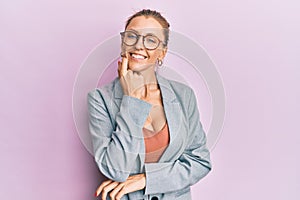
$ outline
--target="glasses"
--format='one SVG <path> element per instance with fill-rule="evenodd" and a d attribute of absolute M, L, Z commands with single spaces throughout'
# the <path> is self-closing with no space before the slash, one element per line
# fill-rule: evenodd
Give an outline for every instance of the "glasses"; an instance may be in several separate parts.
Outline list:
<path fill-rule="evenodd" d="M 146 49 L 151 50 L 155 50 L 160 44 L 160 43 L 164 44 L 158 37 L 152 34 L 148 34 L 144 36 L 143 35 L 139 35 L 135 32 L 133 31 L 126 31 L 120 33 L 122 38 L 123 43 L 127 45 L 128 46 L 132 46 L 136 45 L 139 40 L 140 37 L 144 38 L 143 39 L 143 44 Z"/>

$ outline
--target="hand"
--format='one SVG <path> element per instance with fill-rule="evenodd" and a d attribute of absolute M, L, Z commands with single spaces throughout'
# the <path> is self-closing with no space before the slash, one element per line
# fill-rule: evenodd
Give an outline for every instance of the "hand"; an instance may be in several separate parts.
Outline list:
<path fill-rule="evenodd" d="M 141 99 L 145 94 L 145 91 L 144 80 L 143 76 L 136 72 L 131 71 L 133 70 L 128 70 L 128 54 L 127 52 L 123 58 L 122 57 L 122 62 L 119 61 L 118 64 L 118 72 L 120 80 L 120 81 L 123 91 L 124 94 L 127 95 L 137 98 Z"/>
<path fill-rule="evenodd" d="M 111 180 L 105 181 L 100 185 L 96 191 L 96 196 L 98 196 L 101 192 L 102 194 L 102 200 L 107 200 L 106 199 L 108 192 L 111 199 L 112 200 L 120 200 L 122 196 L 128 193 L 129 193 L 140 190 L 145 188 L 146 184 L 146 179 L 145 174 L 136 174 L 138 175 L 133 175 L 128 177 L 128 179 L 124 182 L 116 182 Z"/>

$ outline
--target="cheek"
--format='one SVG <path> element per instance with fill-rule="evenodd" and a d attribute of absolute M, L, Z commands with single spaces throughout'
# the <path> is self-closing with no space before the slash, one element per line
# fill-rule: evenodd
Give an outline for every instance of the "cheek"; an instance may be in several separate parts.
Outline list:
<path fill-rule="evenodd" d="M 154 52 L 149 52 L 150 61 L 151 60 L 157 60 L 158 56 L 159 58 L 160 52 L 161 51 L 152 51 Z"/>
<path fill-rule="evenodd" d="M 128 46 L 123 44 L 121 44 L 121 49 L 122 53 L 129 52 L 127 51 L 132 51 L 134 48 L 132 46 Z"/>

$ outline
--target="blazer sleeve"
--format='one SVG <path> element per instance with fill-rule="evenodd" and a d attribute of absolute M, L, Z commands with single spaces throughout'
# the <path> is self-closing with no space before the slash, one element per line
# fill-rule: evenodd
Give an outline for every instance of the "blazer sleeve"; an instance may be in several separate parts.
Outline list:
<path fill-rule="evenodd" d="M 94 152 L 94 157 L 100 171 L 108 178 L 121 183 L 127 179 L 139 153 L 144 153 L 144 141 L 142 133 L 142 128 L 151 108 L 151 104 L 136 98 L 124 95 L 121 102 L 119 111 L 116 115 L 116 128 L 113 126 L 111 116 L 109 113 L 113 100 L 102 94 L 100 89 L 96 89 L 88 93 L 89 128 L 89 130 L 91 135 Z"/>
<path fill-rule="evenodd" d="M 173 192 L 194 184 L 207 175 L 211 168 L 210 156 L 209 151 L 206 146 L 206 137 L 200 121 L 196 98 L 192 89 L 190 89 L 190 101 L 188 105 L 189 134 L 188 143 L 182 155 L 176 160 L 171 162 L 157 163 L 145 163 L 146 179 L 146 185 L 145 194 L 151 194 Z"/>

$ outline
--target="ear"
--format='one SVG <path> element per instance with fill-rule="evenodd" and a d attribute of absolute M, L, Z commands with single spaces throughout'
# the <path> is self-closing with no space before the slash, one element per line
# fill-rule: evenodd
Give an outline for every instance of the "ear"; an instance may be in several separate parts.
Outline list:
<path fill-rule="evenodd" d="M 163 60 L 163 59 L 165 56 L 167 52 L 168 48 L 166 47 L 164 47 L 161 51 L 161 53 L 159 57 L 159 59 Z"/>

